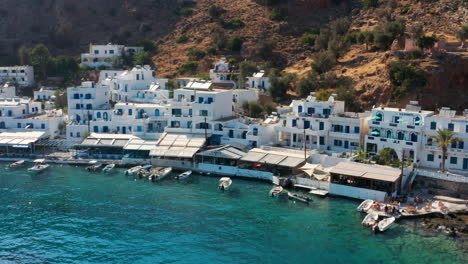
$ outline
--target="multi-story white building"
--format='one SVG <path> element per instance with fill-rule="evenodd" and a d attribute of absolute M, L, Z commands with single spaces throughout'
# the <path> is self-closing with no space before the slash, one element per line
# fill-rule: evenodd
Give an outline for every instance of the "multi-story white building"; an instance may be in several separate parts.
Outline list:
<path fill-rule="evenodd" d="M 333 152 L 355 152 L 360 148 L 361 144 L 367 125 L 367 123 L 370 118 L 370 112 L 358 113 L 345 112 L 331 115 L 329 119 L 330 119 L 331 126 L 328 135 L 328 145 L 327 149 Z"/>
<path fill-rule="evenodd" d="M 32 86 L 35 82 L 34 77 L 34 70 L 32 66 L 10 66 L 8 67 L 0 67 L 0 83 L 5 83 L 9 81 L 22 87 Z"/>
<path fill-rule="evenodd" d="M 55 98 L 55 93 L 58 91 L 54 88 L 48 87 L 41 87 L 39 90 L 35 91 L 34 90 L 34 94 L 33 98 L 36 100 L 43 101 L 53 101 Z"/>
<path fill-rule="evenodd" d="M 16 97 L 16 87 L 10 83 L 5 83 L 7 84 L 0 84 L 0 98 L 12 98 Z"/>
<path fill-rule="evenodd" d="M 131 55 L 143 51 L 143 47 L 126 47 L 123 45 L 116 45 L 110 43 L 106 45 L 96 45 L 90 44 L 89 53 L 85 53 L 81 54 L 81 64 L 86 65 L 93 68 L 97 68 L 101 66 L 111 67 L 114 59 L 127 55 Z"/>
<path fill-rule="evenodd" d="M 88 81 L 82 83 L 81 86 L 75 87 L 71 87 L 67 89 L 68 109 L 69 120 L 70 122 L 67 126 L 67 139 L 74 140 L 80 140 L 85 132 L 90 132 L 90 124 L 97 111 L 103 111 L 102 116 L 103 119 L 109 119 L 109 112 L 110 108 L 109 103 L 110 95 L 109 86 L 102 84 L 96 84 L 93 82 Z"/>
<path fill-rule="evenodd" d="M 260 72 L 254 73 L 251 77 L 247 77 L 246 86 L 246 88 L 252 88 L 257 89 L 263 92 L 266 92 L 270 87 L 270 81 L 269 77 L 266 76 L 265 71 L 261 70 Z"/>
<path fill-rule="evenodd" d="M 51 137 L 55 137 L 59 135 L 60 131 L 59 127 L 66 119 L 61 110 L 44 111 L 41 107 L 41 103 L 33 101 L 29 98 L 22 98 L 16 97 L 14 98 L 0 99 L 0 132 L 19 132 L 36 131 L 45 132 L 45 135 Z"/>
<path fill-rule="evenodd" d="M 270 116 L 264 120 L 262 119 L 240 118 L 225 123 L 223 127 L 223 135 L 221 138 L 221 144 L 231 145 L 242 148 L 255 148 L 264 145 L 272 145 L 276 143 L 276 136 L 275 127 L 279 125 L 279 118 L 276 116 Z"/>
<path fill-rule="evenodd" d="M 380 107 L 372 109 L 372 118 L 368 121 L 369 133 L 365 137 L 366 150 L 370 155 L 374 155 L 384 148 L 391 148 L 395 150 L 401 160 L 404 152 L 405 157 L 410 157 L 418 164 L 422 146 L 424 126 L 427 125 L 426 118 L 430 117 L 435 113 L 431 111 L 423 111 L 417 102 L 411 102 L 405 109 L 399 108 Z"/>
<path fill-rule="evenodd" d="M 137 65 L 131 70 L 121 72 L 102 81 L 102 83 L 108 85 L 111 89 L 111 100 L 118 102 L 127 102 L 150 103 L 157 103 L 161 100 L 169 99 L 169 90 L 167 86 L 168 79 L 159 79 L 154 77 L 154 73 L 149 65 L 141 66 Z"/>
<path fill-rule="evenodd" d="M 237 76 L 239 73 L 232 68 L 232 67 L 227 61 L 225 57 L 222 57 L 214 66 L 214 68 L 210 70 L 210 78 L 213 83 L 221 84 L 225 84 L 231 88 L 237 88 L 236 78 L 233 76 Z"/>
<path fill-rule="evenodd" d="M 437 130 L 447 129 L 454 132 L 455 136 L 459 141 L 449 146 L 445 163 L 445 168 L 454 171 L 468 171 L 468 110 L 464 111 L 463 115 L 456 115 L 456 111 L 446 107 L 442 107 L 437 115 L 426 117 L 423 128 L 424 136 L 422 140 L 423 148 L 419 159 L 419 163 L 421 167 L 440 169 L 442 164 L 442 152 L 433 137 L 437 136 Z"/>

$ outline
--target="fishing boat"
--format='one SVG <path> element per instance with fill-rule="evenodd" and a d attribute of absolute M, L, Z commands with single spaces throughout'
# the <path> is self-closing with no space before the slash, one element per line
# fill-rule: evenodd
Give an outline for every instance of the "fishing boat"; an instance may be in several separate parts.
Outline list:
<path fill-rule="evenodd" d="M 367 212 L 372 206 L 374 202 L 373 200 L 369 199 L 364 201 L 357 207 L 357 210 L 360 212 Z"/>
<path fill-rule="evenodd" d="M 302 195 L 296 193 L 288 192 L 288 197 L 293 200 L 295 200 L 306 203 L 310 203 L 308 202 L 312 200 L 310 197 L 309 197 Z"/>
<path fill-rule="evenodd" d="M 376 213 L 369 213 L 369 215 L 368 213 L 364 219 L 363 218 L 362 225 L 367 226 L 374 226 L 378 221 L 379 215 Z"/>
<path fill-rule="evenodd" d="M 192 173 L 191 169 L 190 171 L 186 171 L 180 174 L 175 177 L 176 180 L 182 180 L 188 178 Z"/>
<path fill-rule="evenodd" d="M 107 173 L 111 171 L 115 168 L 115 164 L 111 163 L 113 164 L 109 164 L 105 166 L 102 170 L 104 173 Z"/>
<path fill-rule="evenodd" d="M 46 161 L 43 159 L 36 159 L 38 160 L 34 160 L 35 165 L 27 170 L 30 171 L 38 172 L 46 170 L 49 166 L 48 164 L 44 163 Z"/>
<path fill-rule="evenodd" d="M 125 171 L 125 175 L 133 175 L 142 169 L 143 169 L 143 166 L 137 166 L 133 167 Z"/>
<path fill-rule="evenodd" d="M 15 168 L 19 168 L 24 166 L 25 164 L 25 160 L 20 160 L 18 161 L 17 161 L 13 163 L 8 165 L 8 167 L 13 169 Z"/>
<path fill-rule="evenodd" d="M 222 190 L 223 191 L 227 189 L 231 186 L 232 182 L 232 180 L 228 177 L 222 177 L 219 181 L 218 185 L 218 189 Z"/>
<path fill-rule="evenodd" d="M 172 171 L 172 167 L 165 168 L 163 167 L 159 167 L 151 170 L 151 174 L 149 177 L 149 179 L 155 181 L 159 181 L 163 179 L 169 175 Z"/>
<path fill-rule="evenodd" d="M 281 186 L 277 186 L 273 188 L 272 188 L 269 193 L 271 195 L 269 196 L 275 197 L 279 195 L 283 190 L 283 187 Z"/>
<path fill-rule="evenodd" d="M 395 217 L 390 217 L 382 220 L 375 226 L 373 228 L 374 232 L 375 231 L 379 230 L 377 231 L 383 232 L 390 228 L 394 223 L 395 221 Z"/>

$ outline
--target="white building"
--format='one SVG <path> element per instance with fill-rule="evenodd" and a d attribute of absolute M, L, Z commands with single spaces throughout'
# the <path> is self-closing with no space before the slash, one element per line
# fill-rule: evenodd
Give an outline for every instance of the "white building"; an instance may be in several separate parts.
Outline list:
<path fill-rule="evenodd" d="M 446 169 L 453 171 L 468 171 L 468 110 L 465 110 L 463 116 L 456 115 L 456 111 L 446 107 L 442 107 L 439 114 L 427 117 L 426 117 L 423 129 L 424 135 L 422 142 L 423 148 L 419 159 L 421 167 L 440 169 L 442 162 L 442 153 L 434 139 L 432 137 L 437 136 L 437 130 L 447 129 L 454 132 L 459 141 L 448 147 L 447 158 L 445 163 Z"/>
<path fill-rule="evenodd" d="M 372 118 L 368 121 L 369 133 L 365 137 L 366 150 L 370 155 L 374 155 L 384 148 L 391 148 L 395 150 L 401 160 L 404 151 L 405 157 L 411 157 L 414 162 L 418 163 L 422 147 L 424 125 L 427 125 L 426 119 L 435 113 L 431 111 L 423 111 L 417 102 L 411 102 L 405 109 L 399 108 L 380 107 L 372 109 Z"/>
<path fill-rule="evenodd" d="M 111 89 L 111 100 L 118 102 L 126 102 L 149 103 L 157 103 L 161 100 L 169 99 L 169 90 L 167 86 L 168 79 L 159 79 L 154 77 L 154 73 L 149 65 L 141 66 L 137 65 L 131 70 L 122 72 L 115 74 L 102 81 L 102 83 L 108 85 Z M 104 74 L 112 75 L 112 73 L 106 71 Z"/>
<path fill-rule="evenodd" d="M 44 111 L 41 107 L 41 103 L 33 101 L 29 98 L 24 98 L 14 97 L 16 98 L 0 99 L 0 132 L 18 132 L 37 131 L 44 132 L 46 136 L 54 137 L 60 134 L 59 126 L 66 120 L 61 110 Z"/>
<path fill-rule="evenodd" d="M 225 57 L 222 57 L 214 66 L 214 68 L 210 70 L 210 78 L 213 83 L 217 83 L 219 85 L 223 85 L 223 84 L 227 86 L 227 88 L 237 88 L 237 85 L 234 76 L 238 75 L 239 73 L 232 68 L 232 67 L 227 61 Z"/>
<path fill-rule="evenodd" d="M 0 98 L 12 98 L 16 97 L 16 87 L 10 83 L 5 83 L 7 84 L 0 84 Z"/>
<path fill-rule="evenodd" d="M 265 71 L 261 70 L 260 72 L 254 73 L 251 77 L 247 77 L 246 86 L 246 88 L 252 88 L 257 89 L 265 93 L 270 87 L 270 81 L 269 77 L 266 76 Z"/>
<path fill-rule="evenodd" d="M 263 145 L 272 145 L 276 143 L 276 136 L 275 127 L 279 125 L 279 117 L 270 116 L 264 120 L 253 119 L 249 118 L 240 118 L 224 124 L 223 129 L 223 135 L 221 138 L 221 144 L 232 145 L 243 149 L 247 149 L 259 147 Z"/>
<path fill-rule="evenodd" d="M 53 101 L 55 98 L 55 94 L 57 90 L 55 88 L 47 87 L 41 87 L 39 90 L 35 91 L 34 92 L 34 99 L 40 101 Z"/>
<path fill-rule="evenodd" d="M 5 83 L 8 81 L 10 81 L 22 87 L 32 86 L 35 82 L 34 77 L 34 70 L 32 66 L 11 66 L 7 67 L 0 67 L 0 83 Z"/>
<path fill-rule="evenodd" d="M 101 66 L 112 67 L 112 63 L 115 58 L 118 58 L 127 55 L 131 55 L 143 51 L 143 47 L 126 47 L 123 45 L 116 45 L 110 43 L 106 45 L 96 45 L 90 44 L 89 53 L 85 53 L 81 54 L 81 64 L 86 65 L 93 68 L 97 68 Z"/>
<path fill-rule="evenodd" d="M 110 109 L 109 102 L 110 97 L 109 86 L 102 84 L 96 84 L 93 82 L 88 81 L 82 83 L 81 86 L 75 87 L 69 87 L 67 90 L 68 112 L 70 122 L 67 126 L 67 139 L 72 140 L 81 140 L 85 132 L 89 132 L 90 128 L 90 123 L 96 114 L 95 112 L 107 110 L 106 114 L 102 113 L 102 118 L 109 119 L 109 113 Z"/>

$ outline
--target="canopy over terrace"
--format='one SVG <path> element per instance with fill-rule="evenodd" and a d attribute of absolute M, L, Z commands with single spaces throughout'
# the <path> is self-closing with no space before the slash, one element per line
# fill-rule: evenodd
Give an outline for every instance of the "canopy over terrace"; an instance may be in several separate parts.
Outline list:
<path fill-rule="evenodd" d="M 236 165 L 238 160 L 245 156 L 248 153 L 242 151 L 237 148 L 230 145 L 223 146 L 214 148 L 198 153 L 197 154 L 197 162 L 202 163 L 214 164 L 221 165 L 228 165 L 232 166 Z"/>
<path fill-rule="evenodd" d="M 0 146 L 2 150 L 1 152 L 5 152 L 8 153 L 9 148 L 20 149 L 28 149 L 28 152 L 34 152 L 34 144 L 41 138 L 45 137 L 45 132 L 32 131 L 30 132 L 6 132 L 0 133 Z M 17 152 L 17 150 L 14 151 Z"/>
<path fill-rule="evenodd" d="M 130 139 L 124 147 L 125 155 L 126 157 L 131 158 L 149 158 L 149 154 L 151 150 L 155 149 L 156 145 L 158 141 L 156 140 L 149 140 L 136 137 L 131 139 Z"/>
<path fill-rule="evenodd" d="M 135 137 L 131 135 L 119 134 L 104 134 L 92 133 L 90 136 L 85 139 L 82 143 L 78 145 L 81 148 L 118 148 L 123 149 L 126 145 L 130 139 L 134 138 Z"/>
<path fill-rule="evenodd" d="M 397 190 L 399 180 L 401 176 L 401 172 L 399 169 L 375 165 L 370 165 L 352 162 L 340 162 L 335 167 L 330 170 L 331 182 L 343 185 L 384 191 L 388 193 L 392 193 Z"/>
<path fill-rule="evenodd" d="M 204 137 L 197 135 L 171 134 L 164 133 L 158 141 L 156 145 L 150 152 L 150 156 L 160 158 L 166 158 L 175 159 L 179 158 L 184 159 L 191 159 L 205 144 L 206 140 Z"/>
<path fill-rule="evenodd" d="M 306 162 L 304 158 L 304 154 L 289 149 L 283 148 L 270 148 L 266 149 L 255 148 L 249 151 L 245 156 L 239 160 L 245 164 L 241 164 L 241 168 L 245 168 L 263 170 L 267 170 L 269 171 L 273 169 L 275 174 L 279 174 L 294 175 L 300 173 L 299 168 Z"/>

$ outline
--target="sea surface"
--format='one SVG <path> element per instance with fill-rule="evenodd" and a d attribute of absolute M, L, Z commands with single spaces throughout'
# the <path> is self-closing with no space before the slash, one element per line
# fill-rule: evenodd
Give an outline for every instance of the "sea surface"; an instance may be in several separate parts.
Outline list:
<path fill-rule="evenodd" d="M 415 226 L 414 220 L 398 224 L 383 234 L 374 234 L 368 229 L 361 226 L 363 215 L 355 210 L 360 201 L 334 197 L 315 198 L 309 206 L 288 201 L 287 197 L 272 198 L 267 195 L 272 186 L 268 183 L 234 178 L 232 187 L 224 193 L 216 189 L 218 177 L 194 175 L 185 182 L 178 182 L 170 178 L 156 184 L 124 176 L 122 169 L 115 169 L 112 174 L 88 173 L 82 167 L 62 166 L 53 166 L 47 171 L 37 174 L 28 172 L 24 169 L 8 170 L 0 163 L 0 263 L 193 263 L 432 263 L 468 263 L 467 250 L 459 240 L 438 234 L 427 235 Z"/>

